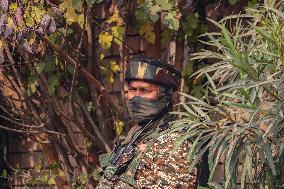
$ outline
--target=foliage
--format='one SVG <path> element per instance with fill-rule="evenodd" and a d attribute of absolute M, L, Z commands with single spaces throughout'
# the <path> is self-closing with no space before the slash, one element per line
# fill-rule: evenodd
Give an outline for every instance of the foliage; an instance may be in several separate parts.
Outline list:
<path fill-rule="evenodd" d="M 141 1 L 136 1 L 138 2 L 138 6 L 136 11 L 135 14 L 140 24 L 139 33 L 140 35 L 144 35 L 147 40 L 151 43 L 155 43 L 155 33 L 153 32 L 154 28 L 153 25 L 160 19 L 163 25 L 164 24 L 168 29 L 177 31 L 179 28 L 179 22 L 180 14 L 175 4 L 175 1 L 169 0 L 143 0 Z"/>
<path fill-rule="evenodd" d="M 207 50 L 203 50 L 192 55 L 192 60 L 200 60 L 205 59 L 214 60 L 214 64 L 199 70 L 194 75 L 200 76 L 204 75 L 208 78 L 205 87 L 205 94 L 201 99 L 185 94 L 187 101 L 180 104 L 186 111 L 175 113 L 183 117 L 174 123 L 176 129 L 185 131 L 183 135 L 176 142 L 178 147 L 182 140 L 190 139 L 193 143 L 187 158 L 191 163 L 191 168 L 196 165 L 204 153 L 208 150 L 208 160 L 210 169 L 209 186 L 216 188 L 236 188 L 240 177 L 241 188 L 281 188 L 283 184 L 283 161 L 284 157 L 283 128 L 283 91 L 283 56 L 282 52 L 283 38 L 283 2 L 278 4 L 266 3 L 257 9 L 248 9 L 245 15 L 233 15 L 223 19 L 219 22 L 210 20 L 219 28 L 220 32 L 208 33 L 204 35 L 210 41 L 202 41 L 211 48 Z M 219 162 L 224 162 L 224 181 L 220 184 L 212 179 Z"/>
<path fill-rule="evenodd" d="M 12 183 L 14 179 L 21 178 L 24 180 L 27 180 L 28 184 L 32 186 L 36 186 L 44 184 L 48 185 L 51 187 L 55 185 L 56 184 L 55 180 L 57 176 L 63 177 L 65 173 L 61 172 L 57 173 L 58 167 L 59 169 L 60 163 L 58 162 L 53 163 L 49 165 L 45 164 L 45 160 L 43 157 L 39 159 L 38 160 L 34 168 L 35 169 L 20 169 L 22 168 L 13 169 L 13 173 L 11 175 L 9 174 L 8 173 L 6 169 L 3 169 L 2 173 L 0 177 L 7 179 L 11 183 Z"/>
<path fill-rule="evenodd" d="M 99 153 L 110 152 L 117 138 L 127 124 L 121 113 L 121 108 L 114 99 L 105 89 L 123 78 L 123 62 L 127 51 L 126 41 L 128 14 L 132 14 L 138 22 L 132 27 L 139 35 L 144 36 L 151 44 L 156 42 L 156 35 L 155 26 L 160 18 L 163 27 L 171 32 L 177 32 L 179 28 L 179 12 L 175 2 L 171 0 L 159 1 L 130 1 L 126 0 L 118 2 L 95 0 L 80 1 L 82 0 L 50 1 L 39 0 L 31 1 L 16 1 L 0 0 L 0 60 L 1 92 L 1 111 L 5 112 L 1 118 L 10 123 L 9 125 L 0 125 L 0 128 L 25 135 L 42 144 L 45 157 L 54 163 L 59 162 L 56 171 L 46 173 L 38 166 L 34 167 L 45 175 L 32 178 L 33 184 L 46 183 L 52 185 L 56 184 L 57 188 L 66 188 L 65 183 L 71 188 L 87 187 L 94 179 L 94 170 L 98 163 L 96 160 Z M 119 57 L 111 58 L 111 53 L 118 48 Z M 105 11 L 105 15 L 100 15 L 99 10 Z M 84 142 L 76 140 L 83 137 Z M 29 175 L 28 171 L 19 173 Z M 58 173 L 64 173 L 61 177 Z M 8 171 L 16 172 L 12 169 Z M 4 171 L 3 176 L 7 176 Z"/>
<path fill-rule="evenodd" d="M 70 188 L 88 187 L 100 175 L 95 168 L 99 162 L 96 162 L 98 154 L 110 151 L 123 129 L 129 126 L 121 112 L 121 106 L 124 102 L 118 105 L 112 96 L 105 90 L 120 81 L 123 85 L 123 75 L 125 62 L 130 54 L 140 53 L 138 49 L 131 47 L 128 43 L 127 38 L 132 36 L 133 32 L 148 41 L 147 45 L 158 45 L 162 43 L 169 52 L 169 43 L 176 39 L 176 43 L 186 40 L 189 44 L 190 52 L 200 48 L 196 37 L 208 29 L 201 20 L 202 16 L 195 9 L 196 1 L 187 1 L 184 7 L 183 1 L 165 0 L 139 0 L 135 1 L 125 0 L 114 1 L 90 0 L 83 1 L 79 0 L 53 1 L 38 0 L 30 1 L 25 0 L 19 1 L 0 0 L 0 74 L 2 82 L 0 84 L 2 93 L 0 107 L 4 113 L 2 118 L 12 124 L 0 126 L 0 128 L 25 135 L 42 144 L 44 155 L 54 163 L 60 162 L 55 171 L 49 172 L 44 181 L 59 188 L 66 188 L 61 183 L 67 183 Z M 204 93 L 210 94 L 214 92 L 209 86 L 206 90 L 201 86 L 203 78 L 193 80 L 194 87 L 190 93 L 200 97 Z M 183 76 L 187 77 L 197 69 L 202 69 L 203 65 L 196 65 L 196 60 L 190 60 L 183 72 Z M 282 44 L 278 42 L 276 45 L 281 52 Z M 114 51 L 118 51 L 119 57 L 111 55 Z M 41 183 L 40 179 L 34 178 L 34 183 Z M 249 93 L 251 89 L 246 89 L 243 93 Z M 43 168 L 34 167 L 44 173 Z M 83 138 L 84 140 L 78 142 L 76 138 Z M 163 41 L 158 41 L 160 33 Z M 2 172 L 3 176 L 7 176 L 8 172 Z M 200 113 L 197 105 L 193 107 Z M 188 7 L 182 12 L 180 8 Z M 125 88 L 121 87 L 121 95 Z M 255 73 L 250 69 L 248 73 Z M 243 67 L 245 74 L 247 69 Z M 246 76 L 242 73 L 242 77 Z"/>

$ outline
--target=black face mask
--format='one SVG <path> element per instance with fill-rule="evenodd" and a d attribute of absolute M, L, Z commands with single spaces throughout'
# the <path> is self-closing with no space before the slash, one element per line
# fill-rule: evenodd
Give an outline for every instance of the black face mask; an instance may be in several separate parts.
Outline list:
<path fill-rule="evenodd" d="M 136 96 L 127 102 L 127 106 L 129 111 L 130 117 L 138 123 L 140 124 L 158 118 L 162 112 L 166 112 L 169 108 L 170 106 L 170 102 L 168 101 L 166 96 L 164 96 L 154 100 L 138 96 Z"/>

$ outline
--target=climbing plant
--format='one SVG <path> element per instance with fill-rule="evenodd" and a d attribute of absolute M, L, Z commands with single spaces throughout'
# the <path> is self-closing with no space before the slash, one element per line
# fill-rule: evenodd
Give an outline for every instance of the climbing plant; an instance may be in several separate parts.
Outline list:
<path fill-rule="evenodd" d="M 108 1 L 96 0 L 79 1 L 81 0 L 49 1 L 38 0 L 30 1 L 15 1 L 1 0 L 0 5 L 1 16 L 0 21 L 0 43 L 1 85 L 2 94 L 1 103 L 1 108 L 5 113 L 0 117 L 12 124 L 0 126 L 0 128 L 25 135 L 40 143 L 48 168 L 39 161 L 36 166 L 37 177 L 26 177 L 32 185 L 44 183 L 62 188 L 67 187 L 76 188 L 80 186 L 91 188 L 95 186 L 95 169 L 98 164 L 96 160 L 98 154 L 111 151 L 117 137 L 125 124 L 121 106 L 106 90 L 105 86 L 119 81 L 119 76 L 123 71 L 123 62 L 127 46 L 125 41 L 127 30 L 128 15 L 133 13 L 138 21 L 133 28 L 150 43 L 155 43 L 154 25 L 160 19 L 165 27 L 171 30 L 177 31 L 179 27 L 179 21 L 178 10 L 173 1 L 124 1 L 126 7 L 120 2 L 115 3 Z M 10 166 L 8 170 L 1 170 L 2 177 L 12 178 L 19 176 L 28 176 L 26 171 Z M 111 52 L 113 47 L 119 48 L 121 53 L 120 59 L 108 60 L 104 57 Z M 82 136 L 82 141 L 75 140 L 78 135 Z M 105 16 L 100 15 L 99 11 L 103 11 Z M 151 7 L 150 13 L 146 7 Z M 142 18 L 141 14 L 147 16 Z"/>

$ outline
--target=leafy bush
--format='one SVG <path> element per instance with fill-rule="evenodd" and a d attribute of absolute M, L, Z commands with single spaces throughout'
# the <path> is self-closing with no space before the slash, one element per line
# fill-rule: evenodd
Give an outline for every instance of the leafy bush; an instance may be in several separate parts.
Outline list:
<path fill-rule="evenodd" d="M 193 54 L 192 60 L 198 60 L 207 59 L 215 63 L 198 71 L 195 76 L 207 75 L 207 82 L 204 86 L 206 93 L 201 99 L 185 94 L 186 102 L 180 104 L 186 112 L 173 112 L 181 116 L 180 120 L 174 122 L 174 130 L 180 129 L 185 132 L 176 143 L 176 148 L 183 141 L 189 139 L 193 141 L 188 157 L 192 167 L 196 165 L 204 153 L 208 150 L 209 154 L 208 159 L 210 173 L 208 185 L 214 188 L 236 188 L 240 178 L 241 188 L 283 188 L 284 173 L 283 169 L 284 155 L 283 151 L 284 147 L 283 113 L 284 87 L 283 68 L 284 64 L 283 57 L 284 50 L 283 31 L 284 16 L 283 11 L 283 3 L 266 3 L 256 9 L 248 9 L 245 14 L 227 17 L 218 22 L 211 20 L 221 31 L 213 33 L 208 33 L 203 36 L 209 39 L 203 43 L 210 45 L 210 49 Z M 224 161 L 224 183 L 218 183 L 212 178 L 218 164 Z"/>

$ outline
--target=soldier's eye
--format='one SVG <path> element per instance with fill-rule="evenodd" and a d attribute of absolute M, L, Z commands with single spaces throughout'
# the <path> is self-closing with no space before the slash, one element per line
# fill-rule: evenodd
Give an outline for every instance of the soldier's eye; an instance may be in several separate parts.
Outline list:
<path fill-rule="evenodd" d="M 151 93 L 152 91 L 148 89 L 141 89 L 141 92 L 144 93 Z"/>
<path fill-rule="evenodd" d="M 131 93 L 137 92 L 135 91 L 138 89 L 133 88 L 131 88 L 127 91 Z"/>

